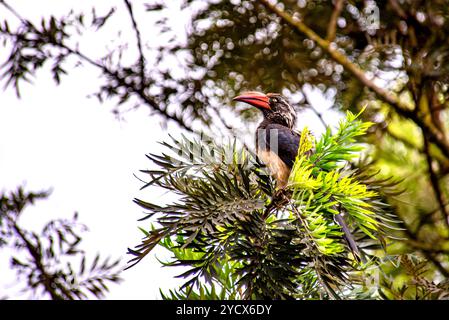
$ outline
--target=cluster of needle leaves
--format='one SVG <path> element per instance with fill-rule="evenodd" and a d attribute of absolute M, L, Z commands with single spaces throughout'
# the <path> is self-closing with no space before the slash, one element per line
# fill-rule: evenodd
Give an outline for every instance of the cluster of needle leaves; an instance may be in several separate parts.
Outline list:
<path fill-rule="evenodd" d="M 378 263 L 388 235 L 392 234 L 397 222 L 388 211 L 388 205 L 382 201 L 382 192 L 394 188 L 392 181 L 376 179 L 369 167 L 356 167 L 351 161 L 359 157 L 362 149 L 355 139 L 363 135 L 371 124 L 357 120 L 357 116 L 349 112 L 334 134 L 329 130 L 317 141 L 305 130 L 287 189 L 280 193 L 271 177 L 253 154 L 234 142 L 222 146 L 210 141 L 183 137 L 164 144 L 171 152 L 160 155 L 152 154 L 147 156 L 158 168 L 141 171 L 149 177 L 143 188 L 164 188 L 177 199 L 167 204 L 158 204 L 138 199 L 134 201 L 146 210 L 145 219 L 151 219 L 151 225 L 140 245 L 128 252 L 133 255 L 130 266 L 141 261 L 158 243 L 172 252 L 173 259 L 162 263 L 168 266 L 183 266 L 186 270 L 179 277 L 187 279 L 181 288 L 163 294 L 163 298 L 178 299 L 264 299 L 298 299 L 343 298 L 363 281 L 364 270 Z M 343 216 L 362 256 L 363 262 L 354 256 L 341 227 L 333 218 L 337 215 Z M 314 154 L 305 157 L 312 148 Z"/>

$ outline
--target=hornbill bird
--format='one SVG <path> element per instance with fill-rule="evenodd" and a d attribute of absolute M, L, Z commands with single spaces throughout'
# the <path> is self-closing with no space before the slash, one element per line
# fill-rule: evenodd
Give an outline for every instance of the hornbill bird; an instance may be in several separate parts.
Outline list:
<path fill-rule="evenodd" d="M 286 195 L 283 191 L 287 184 L 289 176 L 297 155 L 300 142 L 300 133 L 293 130 L 296 120 L 296 114 L 295 110 L 281 94 L 274 93 L 246 92 L 234 98 L 232 100 L 246 103 L 255 107 L 261 111 L 263 115 L 263 120 L 259 125 L 257 129 L 256 140 L 256 153 L 260 160 L 265 164 L 276 181 L 277 186 L 280 192 L 276 194 L 273 198 L 269 208 L 278 201 L 285 205 Z M 342 215 L 337 213 L 334 217 L 336 222 L 340 225 L 345 236 L 347 242 L 355 258 L 364 260 L 353 237 Z"/>
<path fill-rule="evenodd" d="M 234 98 L 233 100 L 247 103 L 261 110 L 263 115 L 263 120 L 259 125 L 257 129 L 256 140 L 256 151 L 257 155 L 268 168 L 275 179 L 277 183 L 278 188 L 283 189 L 286 185 L 297 154 L 300 141 L 300 134 L 293 130 L 296 120 L 296 113 L 294 109 L 280 94 L 272 93 L 265 94 L 257 92 L 248 92 Z"/>

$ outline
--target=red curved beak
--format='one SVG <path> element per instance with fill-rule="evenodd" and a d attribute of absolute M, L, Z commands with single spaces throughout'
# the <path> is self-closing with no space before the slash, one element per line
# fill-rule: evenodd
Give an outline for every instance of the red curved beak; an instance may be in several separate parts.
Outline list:
<path fill-rule="evenodd" d="M 265 109 L 271 109 L 271 108 L 269 104 L 269 97 L 266 95 L 262 93 L 258 92 L 247 92 L 234 98 L 233 99 L 234 101 L 238 101 L 247 103 L 255 107 Z"/>

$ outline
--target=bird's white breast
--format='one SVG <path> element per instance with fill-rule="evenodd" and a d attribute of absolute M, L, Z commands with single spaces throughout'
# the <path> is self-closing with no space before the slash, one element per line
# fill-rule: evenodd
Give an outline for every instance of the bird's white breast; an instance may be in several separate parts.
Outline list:
<path fill-rule="evenodd" d="M 257 151 L 258 156 L 264 164 L 266 164 L 270 172 L 273 176 L 277 182 L 277 188 L 284 188 L 287 184 L 290 173 L 290 169 L 281 159 L 277 154 L 271 151 L 259 148 Z"/>

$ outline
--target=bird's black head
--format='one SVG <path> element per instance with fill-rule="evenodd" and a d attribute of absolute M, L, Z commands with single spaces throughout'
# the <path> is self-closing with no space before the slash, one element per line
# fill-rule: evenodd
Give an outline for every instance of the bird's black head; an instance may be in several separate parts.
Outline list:
<path fill-rule="evenodd" d="M 264 118 L 272 123 L 280 124 L 285 126 L 291 129 L 294 127 L 296 119 L 296 113 L 293 107 L 289 105 L 285 98 L 279 94 L 275 93 L 271 93 L 265 94 L 258 92 L 248 92 L 234 98 L 233 100 L 247 103 L 257 108 L 262 111 Z"/>

